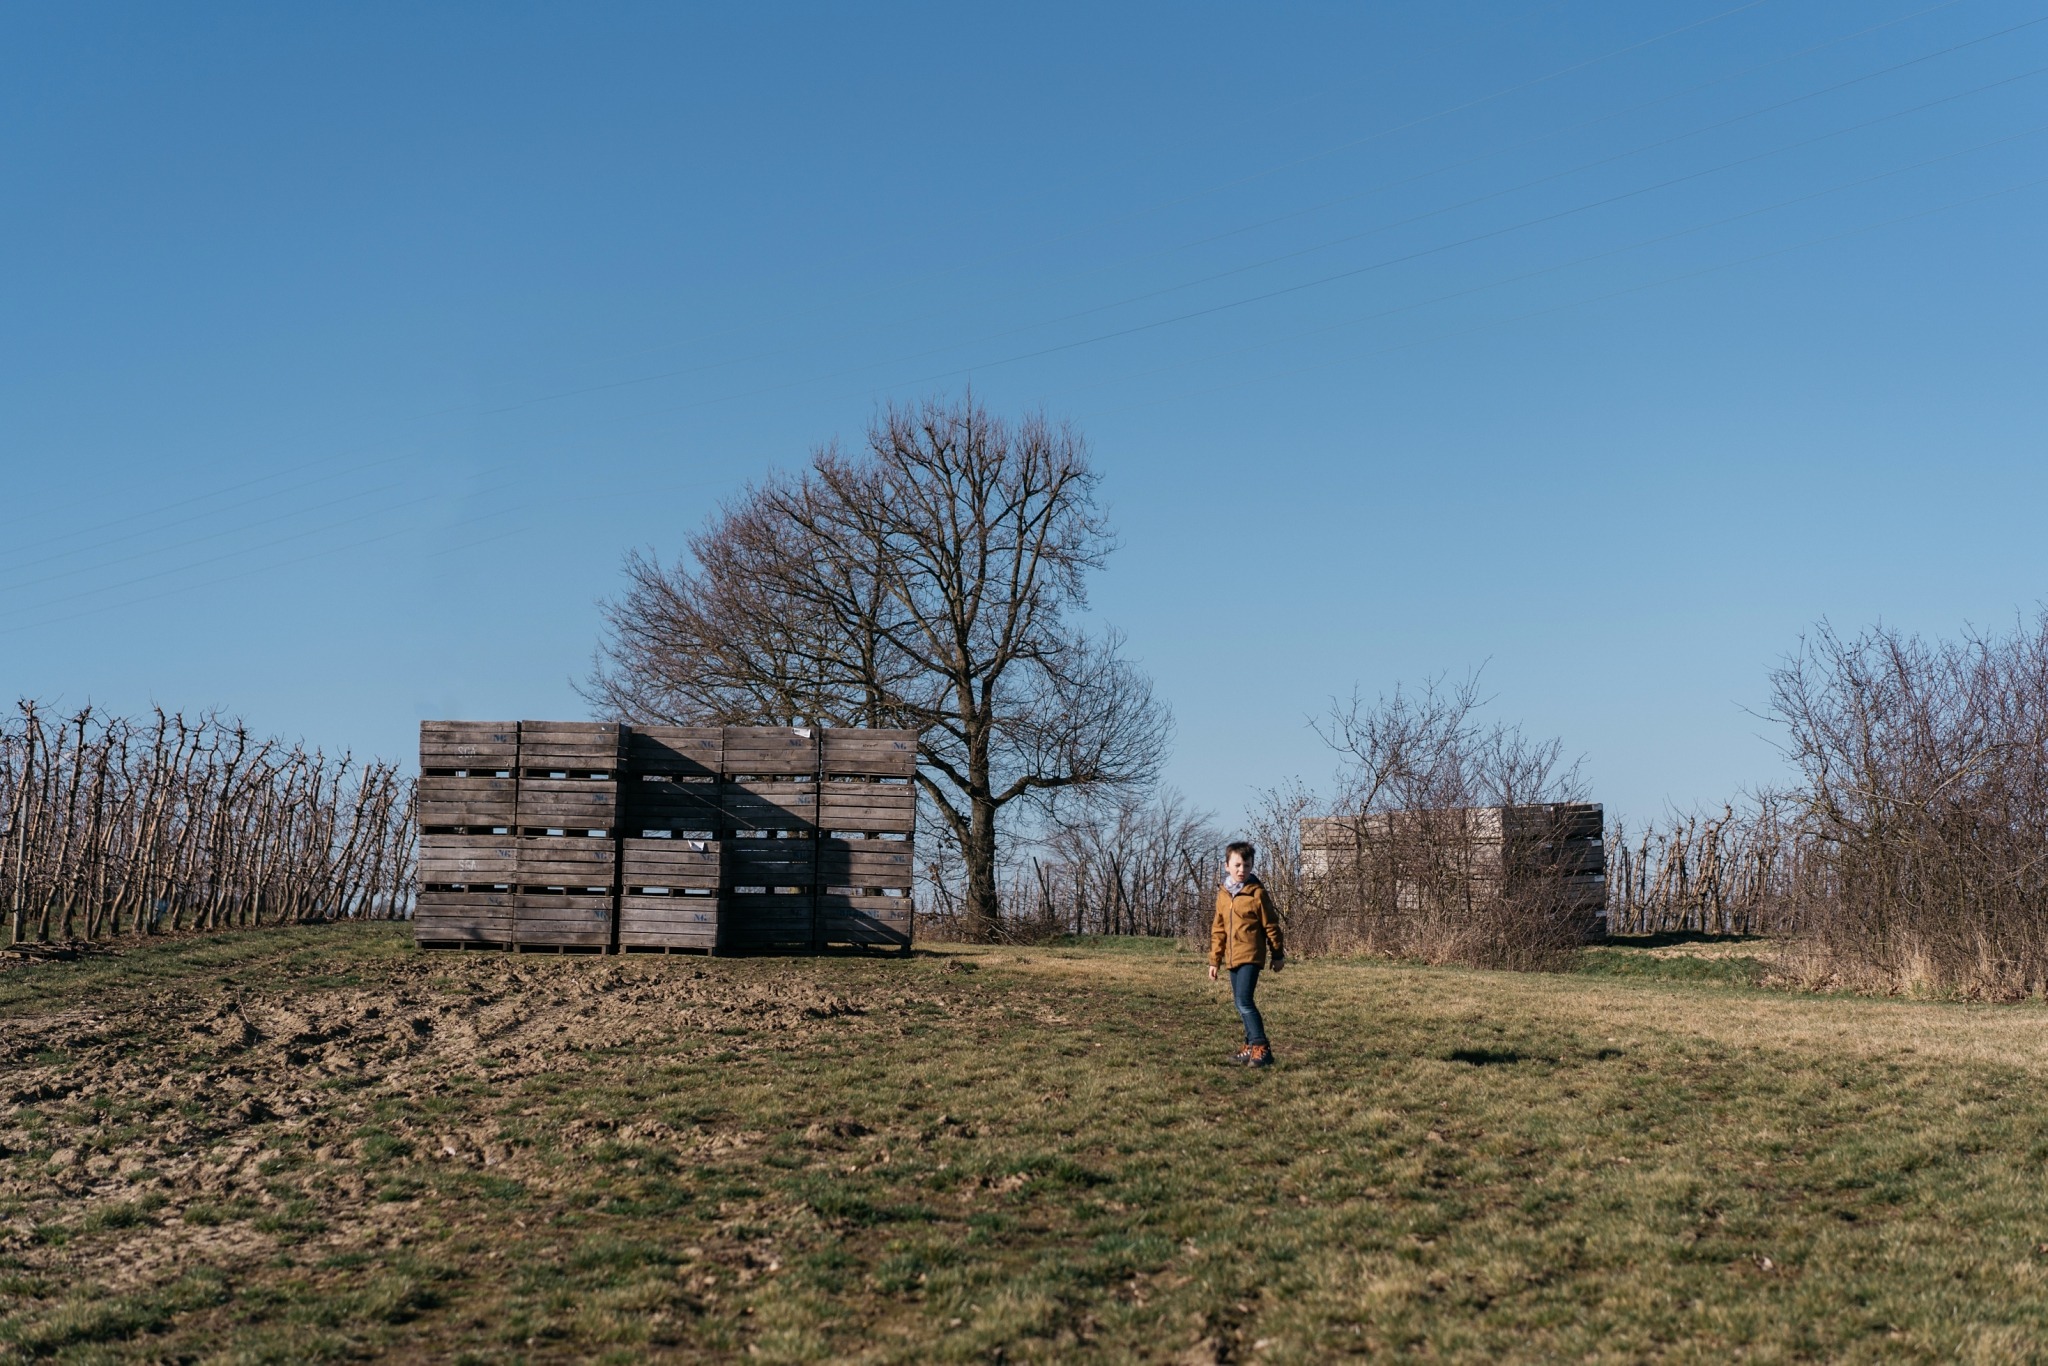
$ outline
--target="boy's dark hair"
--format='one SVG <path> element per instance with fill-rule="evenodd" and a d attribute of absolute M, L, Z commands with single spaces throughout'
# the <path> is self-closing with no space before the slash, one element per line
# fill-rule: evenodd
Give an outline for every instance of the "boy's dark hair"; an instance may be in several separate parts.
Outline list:
<path fill-rule="evenodd" d="M 1240 855 L 1248 868 L 1256 861 L 1256 848 L 1252 843 L 1245 841 L 1235 841 L 1228 844 L 1225 851 L 1226 860 L 1232 855 Z"/>

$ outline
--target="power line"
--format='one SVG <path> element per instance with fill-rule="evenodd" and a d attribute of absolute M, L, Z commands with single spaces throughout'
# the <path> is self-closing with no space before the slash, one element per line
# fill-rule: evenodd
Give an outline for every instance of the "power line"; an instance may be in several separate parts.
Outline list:
<path fill-rule="evenodd" d="M 1395 344 L 1340 361 L 1321 362 L 1244 380 L 1219 384 L 1087 414 L 1092 418 L 1185 399 L 1332 368 L 1359 359 L 1370 359 L 1460 338 L 1644 292 L 1837 241 L 2048 184 L 2048 176 L 2026 182 L 1742 257 L 1608 292 L 1555 305 L 1430 338 Z"/>
<path fill-rule="evenodd" d="M 1420 308 L 1453 301 L 1633 252 L 1885 180 L 2048 131 L 2046 123 L 2002 137 L 1738 213 L 1552 265 L 1318 327 L 1287 333 L 1283 341 L 1324 335 Z M 1084 391 L 1262 350 L 1276 343 L 1272 340 L 1231 348 L 1077 387 Z"/>
<path fill-rule="evenodd" d="M 1110 226 L 1163 209 L 1168 208 L 1194 200 L 1279 171 L 1284 169 L 1390 136 L 1406 130 L 1507 96 L 1557 79 L 1575 72 L 1585 70 L 1628 54 L 1726 19 L 1761 5 L 1765 0 L 1748 0 L 1747 3 L 1737 5 L 1701 19 L 1663 31 L 1649 38 L 1639 40 L 1546 72 L 1541 75 L 1498 88 L 1474 99 L 1450 106 L 1373 133 L 1345 144 L 1268 168 L 1251 176 L 1210 186 L 1193 194 L 1157 202 L 1131 214 L 1107 220 L 1097 226 Z M 479 410 L 467 408 L 441 410 L 428 416 L 444 416 L 459 413 L 470 416 L 494 416 L 543 403 L 571 397 L 585 396 L 593 393 L 604 392 L 626 387 L 722 368 L 735 364 L 741 364 L 786 353 L 790 348 L 786 346 L 781 346 L 743 357 L 729 357 L 723 361 L 708 362 L 702 365 L 664 372 L 658 374 L 634 377 L 623 380 L 543 395 L 508 405 Z M 289 470 L 269 474 L 207 494 L 198 495 L 107 522 L 98 524 L 97 528 L 85 528 L 69 532 L 62 536 L 49 539 L 16 549 L 29 549 L 55 543 L 81 535 L 90 534 L 93 529 L 107 529 L 147 519 L 164 511 L 192 505 L 276 478 L 308 468 L 313 465 L 302 465 Z M 1942 3 L 1925 7 L 1902 16 L 1869 26 L 1838 38 L 1830 39 L 1797 52 L 1691 87 L 1695 90 L 1733 79 L 1781 62 L 1794 59 L 1842 42 L 1921 17 L 1961 2 L 1959 0 L 1942 0 Z M 1036 327 L 1055 325 L 1059 322 L 1066 321 L 1147 298 L 1169 291 L 1162 290 L 1138 296 L 1134 299 L 1122 300 L 1112 304 L 1102 305 L 1082 312 L 998 332 L 949 344 L 944 347 L 914 353 L 877 364 L 890 364 L 937 354 L 962 346 L 975 344 L 980 341 L 992 340 Z M 1656 100 L 1635 106 L 1631 109 L 1600 117 L 1561 131 L 1569 132 L 1633 112 L 1688 92 L 1681 91 L 1661 96 Z M 1446 168 L 1440 167 L 1430 172 L 1369 190 L 1333 203 L 1341 203 L 1366 194 L 1375 193 L 1439 173 Z M 1431 53 L 1446 51 L 1515 21 L 1503 20 L 1457 42 L 1441 45 Z M 1511 151 L 1544 139 L 1538 138 L 1523 141 L 1460 163 L 1453 163 L 1452 167 L 1468 164 L 1473 160 L 1483 159 L 1487 156 L 1498 155 L 1502 151 Z M 1069 233 L 1041 241 L 1037 246 L 1047 245 L 1069 239 L 1079 233 Z M 797 384 L 812 382 L 819 378 L 835 378 L 840 375 L 858 373 L 858 369 L 851 371 L 842 371 L 797 382 Z M 1554 4 L 1547 7 L 1532 11 L 1528 19 L 1559 6 Z M 1245 270 L 1254 269 L 1260 264 L 1270 264 L 1274 262 L 1267 261 L 1224 274 L 1241 273 Z M 376 461 L 355 468 L 360 469 L 374 468 L 388 461 Z M 1913 60 L 1925 60 L 1956 49 L 1951 48 Z M 1369 72 L 1366 76 L 1355 78 L 1345 85 L 1354 85 L 1374 74 Z M 1149 259 L 1165 253 L 1156 252 L 1146 254 L 1138 259 Z M 891 325 L 898 327 L 908 325 L 915 317 Z M 1207 281 L 1194 281 L 1184 285 L 1171 288 L 1190 287 Z M 175 525 L 197 518 L 187 518 L 177 522 L 159 525 L 159 530 L 164 525 Z M 1357 234 L 1349 238 L 1338 239 L 1332 246 L 1365 234 Z M 993 260 L 1005 259 L 1003 253 L 984 259 Z M 1297 103 L 1321 96 L 1305 96 L 1293 103 Z M 1211 238 L 1187 245 L 1201 245 L 1216 238 Z M 1392 70 L 1397 63 L 1380 70 Z M 1872 78 L 1886 72 L 1870 73 Z M 16 565 L 17 569 L 31 566 L 24 564 Z M 1987 39 L 1974 39 L 1971 43 L 1984 41 Z M 1403 65 L 1416 59 L 1404 59 Z M 1185 246 L 1167 250 L 1184 250 Z M 777 386 L 778 390 L 794 386 Z M 1513 192 L 1513 190 L 1497 192 L 1503 194 Z M 1019 250 L 1031 250 L 1037 247 L 1028 247 Z M 1224 278 L 1222 276 L 1213 276 L 1208 279 Z M 773 392 L 777 390 L 754 391 L 755 392 Z M 1543 137 L 1555 136 L 1558 134 L 1547 134 Z M 1318 210 L 1312 209 L 1301 212 L 1313 212 Z M 1303 253 L 1290 253 L 1289 256 L 1298 255 Z M 1283 256 L 1274 260 L 1289 259 Z M 1957 46 L 1968 46 L 1972 44 L 1966 43 Z M 1234 230 L 1239 232 L 1253 229 L 1247 229 Z M 1911 61 L 1900 65 L 1912 65 Z M 1897 69 L 1887 67 L 1887 71 Z M 1254 224 L 1253 228 L 1264 224 Z M 937 278 L 928 274 L 927 278 Z M 1007 363 L 999 361 L 994 364 Z M 1091 228 L 1083 231 L 1096 230 Z M 237 506 L 250 505 L 246 503 Z M 1235 234 L 1222 234 L 1226 236 Z M 1013 252 L 1008 255 L 1018 254 Z"/>
<path fill-rule="evenodd" d="M 949 380 L 1147 332 L 1318 288 L 1582 214 L 1780 155 L 2047 72 L 2046 66 L 1942 98 L 1683 175 L 1374 262 L 1196 309 L 1032 350 L 897 382 L 897 386 Z M 660 410 L 666 412 L 689 411 L 719 403 L 769 395 L 816 382 L 847 377 L 994 338 L 985 336 L 939 349 L 898 356 L 855 367 Z"/>

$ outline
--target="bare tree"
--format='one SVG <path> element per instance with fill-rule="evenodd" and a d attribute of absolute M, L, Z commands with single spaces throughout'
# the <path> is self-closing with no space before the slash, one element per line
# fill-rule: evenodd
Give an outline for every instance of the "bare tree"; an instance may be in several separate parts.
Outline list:
<path fill-rule="evenodd" d="M 625 594 L 605 606 L 606 638 L 584 692 L 602 711 L 629 721 L 860 725 L 915 729 L 921 733 L 919 788 L 962 856 L 964 926 L 977 938 L 994 934 L 1000 915 L 999 838 L 1007 810 L 1067 790 L 1141 789 L 1154 779 L 1170 733 L 1170 717 L 1113 632 L 1091 632 L 1076 618 L 1087 607 L 1086 582 L 1113 548 L 1083 440 L 1071 427 L 1034 416 L 1012 424 L 990 417 L 972 398 L 888 409 L 870 428 L 859 454 L 823 447 L 802 471 L 753 485 L 688 540 L 689 564 L 630 554 Z"/>
<path fill-rule="evenodd" d="M 1206 928 L 1224 838 L 1207 812 L 1193 809 L 1177 791 L 1149 794 L 1126 791 L 1063 810 L 1027 860 L 1019 858 L 1011 870 L 1014 903 L 1033 909 L 1030 932 L 1039 937 L 1062 932 L 1180 937 Z"/>

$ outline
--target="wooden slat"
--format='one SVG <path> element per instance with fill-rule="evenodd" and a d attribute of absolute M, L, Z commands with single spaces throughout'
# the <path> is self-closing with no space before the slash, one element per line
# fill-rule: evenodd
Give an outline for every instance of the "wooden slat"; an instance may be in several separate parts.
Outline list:
<path fill-rule="evenodd" d="M 417 821 L 421 827 L 512 827 L 515 823 L 515 811 L 509 802 L 501 806 L 470 803 L 420 802 L 415 809 Z"/>
<path fill-rule="evenodd" d="M 634 838 L 630 837 L 621 841 L 621 863 L 631 876 L 638 870 L 683 873 L 708 873 L 715 876 L 721 860 L 721 842 L 714 840 L 687 840 Z"/>
<path fill-rule="evenodd" d="M 415 792 L 421 800 L 452 801 L 473 801 L 481 803 L 502 802 L 508 804 L 513 800 L 517 785 L 511 777 L 461 777 L 442 775 L 425 775 L 417 780 Z"/>
<path fill-rule="evenodd" d="M 686 923 L 715 923 L 722 910 L 723 902 L 716 896 L 657 896 L 629 893 L 621 898 L 621 915 L 629 912 L 642 917 Z"/>
<path fill-rule="evenodd" d="M 718 929 L 714 926 L 707 929 L 679 929 L 653 928 L 629 931 L 622 927 L 619 938 L 620 949 L 674 949 L 715 950 L 720 946 Z"/>
<path fill-rule="evenodd" d="M 811 915 L 814 898 L 808 895 L 737 893 L 728 890 L 720 894 L 721 912 L 737 919 L 747 919 L 783 915 Z"/>
<path fill-rule="evenodd" d="M 825 915 L 872 914 L 888 917 L 899 917 L 907 921 L 912 913 L 913 902 L 910 896 L 880 896 L 825 893 L 818 896 L 819 913 Z"/>
<path fill-rule="evenodd" d="M 665 888 L 678 895 L 691 891 L 716 892 L 721 885 L 720 873 L 714 869 L 707 872 L 680 872 L 672 870 L 653 870 L 641 868 L 622 869 L 620 883 L 627 894 L 640 894 L 648 889 Z"/>

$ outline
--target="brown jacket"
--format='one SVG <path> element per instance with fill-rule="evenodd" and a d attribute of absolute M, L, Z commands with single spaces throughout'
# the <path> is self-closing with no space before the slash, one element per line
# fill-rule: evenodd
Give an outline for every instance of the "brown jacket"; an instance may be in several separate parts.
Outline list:
<path fill-rule="evenodd" d="M 1284 934 L 1270 897 L 1261 883 L 1252 876 L 1240 893 L 1233 894 L 1220 886 L 1216 896 L 1209 962 L 1214 967 L 1234 968 L 1248 964 L 1265 965 L 1269 947 L 1275 958 L 1284 956 Z"/>

